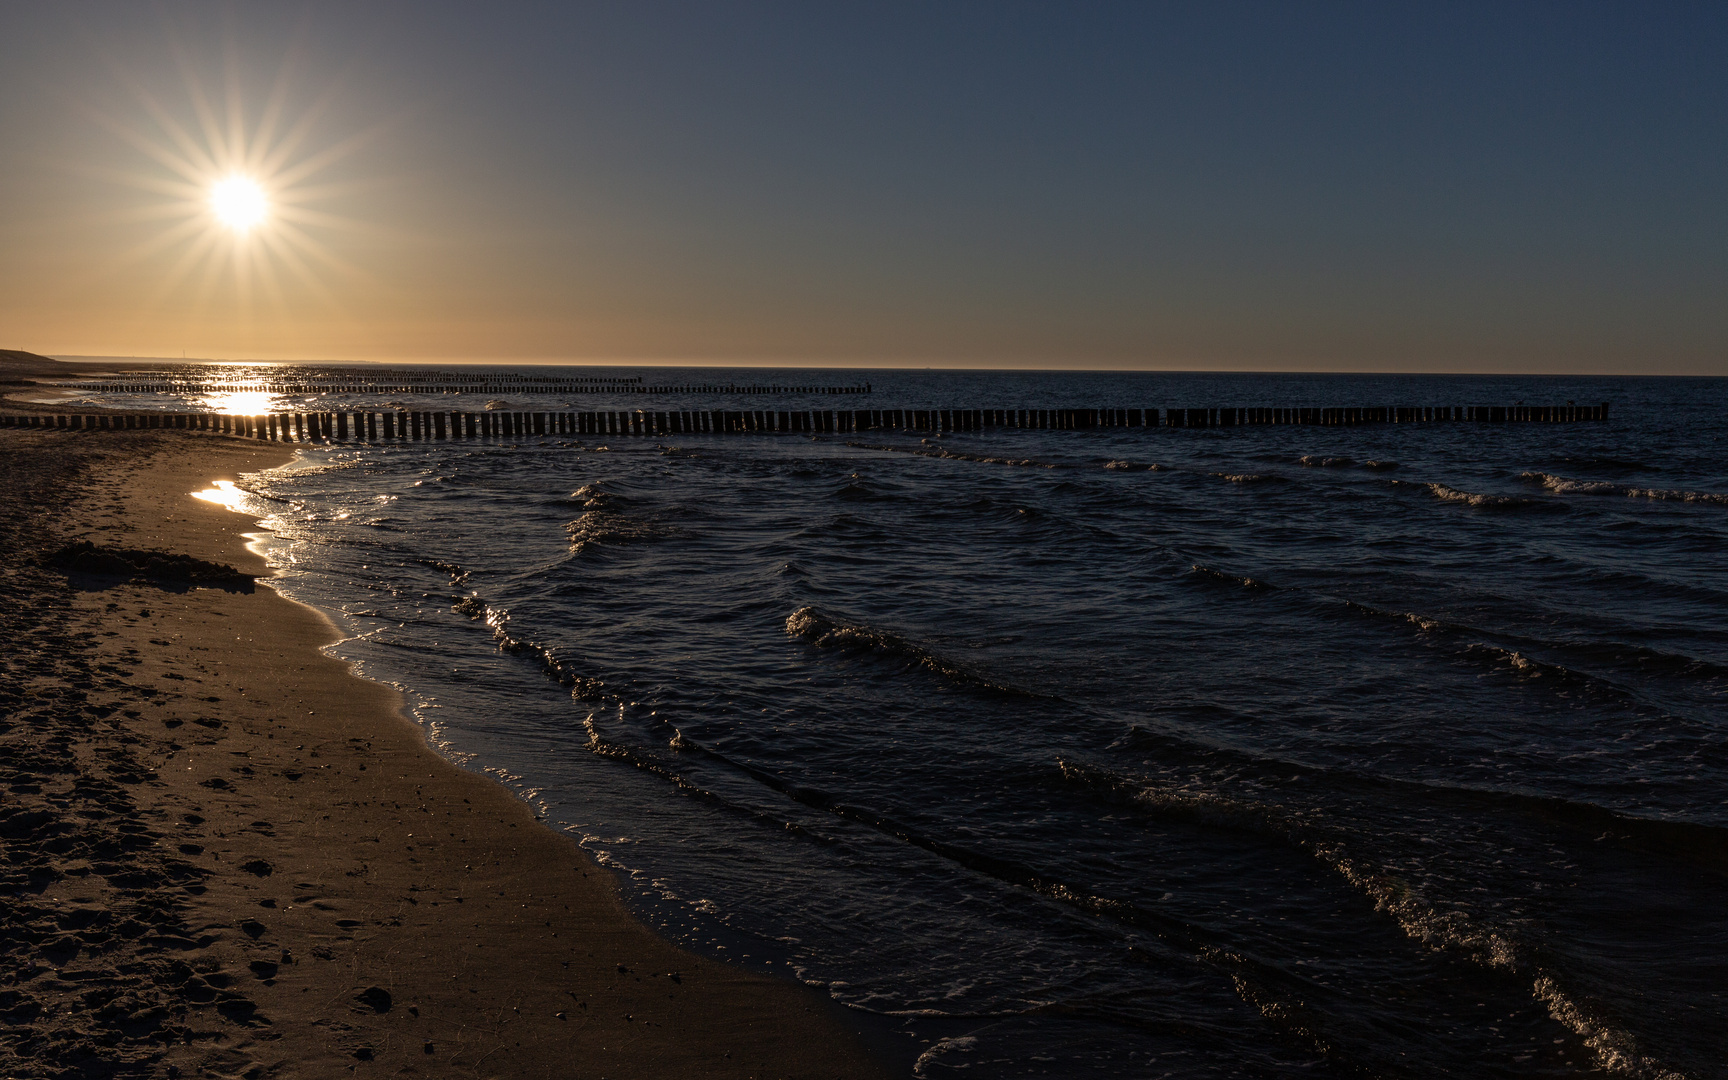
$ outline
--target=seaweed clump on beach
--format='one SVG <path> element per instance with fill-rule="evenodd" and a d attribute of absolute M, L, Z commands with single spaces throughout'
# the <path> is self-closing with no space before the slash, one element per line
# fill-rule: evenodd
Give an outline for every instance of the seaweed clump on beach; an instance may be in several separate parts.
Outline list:
<path fill-rule="evenodd" d="M 255 578 L 230 566 L 185 555 L 154 551 L 100 547 L 89 541 L 80 541 L 63 546 L 44 561 L 46 566 L 69 574 L 166 584 L 193 586 L 210 586 L 251 591 Z"/>

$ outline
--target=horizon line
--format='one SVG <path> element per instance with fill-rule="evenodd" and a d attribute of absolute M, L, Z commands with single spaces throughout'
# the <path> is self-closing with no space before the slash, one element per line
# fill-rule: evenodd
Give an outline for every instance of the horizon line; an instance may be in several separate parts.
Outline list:
<path fill-rule="evenodd" d="M 1681 378 L 1714 379 L 1728 378 L 1725 374 L 1604 370 L 1497 370 L 1466 368 L 1415 370 L 1375 368 L 1247 367 L 1106 366 L 1102 367 L 1017 365 L 992 367 L 986 362 L 947 361 L 925 364 L 876 360 L 863 363 L 848 363 L 834 360 L 729 362 L 712 359 L 677 358 L 643 359 L 481 359 L 415 358 L 390 360 L 338 359 L 264 359 L 139 355 L 61 353 L 37 355 L 69 364 L 132 363 L 167 363 L 208 366 L 352 366 L 381 368 L 438 367 L 706 368 L 752 370 L 813 370 L 902 372 L 907 371 L 1065 374 L 1177 374 L 1442 376 L 1587 378 Z"/>

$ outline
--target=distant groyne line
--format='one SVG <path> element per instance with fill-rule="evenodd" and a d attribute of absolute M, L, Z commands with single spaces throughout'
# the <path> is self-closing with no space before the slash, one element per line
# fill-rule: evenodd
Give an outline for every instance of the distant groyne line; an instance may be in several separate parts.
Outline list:
<path fill-rule="evenodd" d="M 185 395 L 202 395 L 226 393 L 267 393 L 283 395 L 340 394 L 626 394 L 830 395 L 871 394 L 870 383 L 842 386 L 826 386 L 766 384 L 720 384 L 664 385 L 643 383 L 639 377 L 613 379 L 524 377 L 465 380 L 446 376 L 427 379 L 403 377 L 386 380 L 319 380 L 315 379 L 210 381 L 199 379 L 84 381 L 54 381 L 45 385 L 96 393 L 167 393 Z"/>
<path fill-rule="evenodd" d="M 684 434 L 811 434 L 890 430 L 929 433 L 1023 429 L 1056 430 L 1326 426 L 1605 422 L 1610 406 L 1604 405 L 1548 405 L 1325 408 L 1121 409 L 762 410 L 537 412 L 507 411 L 465 412 L 436 411 L 286 412 L 257 415 L 149 412 L 66 415 L 0 416 L 0 426 L 81 430 L 187 430 L 282 442 L 361 442 L 599 436 L 670 436 Z"/>

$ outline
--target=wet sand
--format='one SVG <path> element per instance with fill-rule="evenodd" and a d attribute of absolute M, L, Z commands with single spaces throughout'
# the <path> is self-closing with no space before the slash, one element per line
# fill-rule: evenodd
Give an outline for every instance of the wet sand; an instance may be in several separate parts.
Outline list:
<path fill-rule="evenodd" d="M 0 633 L 0 852 L 0 1076 L 77 1076 L 872 1077 L 884 1075 L 846 1014 L 818 992 L 698 958 L 661 941 L 624 911 L 610 876 L 500 785 L 435 756 L 391 689 L 359 679 L 317 650 L 338 636 L 323 616 L 241 579 L 195 587 L 171 574 L 133 578 L 48 569 L 44 555 L 81 539 L 103 549 L 171 552 L 261 575 L 269 570 L 242 546 L 252 521 L 188 493 L 287 460 L 286 450 L 207 435 L 0 431 Z"/>

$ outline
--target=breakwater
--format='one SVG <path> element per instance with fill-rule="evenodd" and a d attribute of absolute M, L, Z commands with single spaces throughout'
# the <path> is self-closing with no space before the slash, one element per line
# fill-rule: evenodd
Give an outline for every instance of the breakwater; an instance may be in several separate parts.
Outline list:
<path fill-rule="evenodd" d="M 702 393 L 741 395 L 846 395 L 871 393 L 871 385 L 787 385 L 772 383 L 722 383 L 683 385 L 646 384 L 638 377 L 612 379 L 531 377 L 468 379 L 452 376 L 429 378 L 393 375 L 385 382 L 375 378 L 333 379 L 297 378 L 293 379 L 217 381 L 205 379 L 174 379 L 47 382 L 43 385 L 95 393 L 166 393 L 193 395 L 221 393 L 322 394 L 626 394 L 648 395 Z"/>
<path fill-rule="evenodd" d="M 559 436 L 661 436 L 685 434 L 809 434 L 891 430 L 934 433 L 1007 429 L 1078 430 L 1113 428 L 1218 428 L 1289 425 L 1352 426 L 1369 424 L 1564 423 L 1608 420 L 1609 405 L 1258 408 L 761 410 L 537 412 L 519 411 L 453 412 L 443 411 L 289 412 L 249 415 L 210 413 L 155 413 L 0 416 L 0 426 L 95 430 L 161 429 L 199 431 L 284 442 L 356 442 Z"/>

